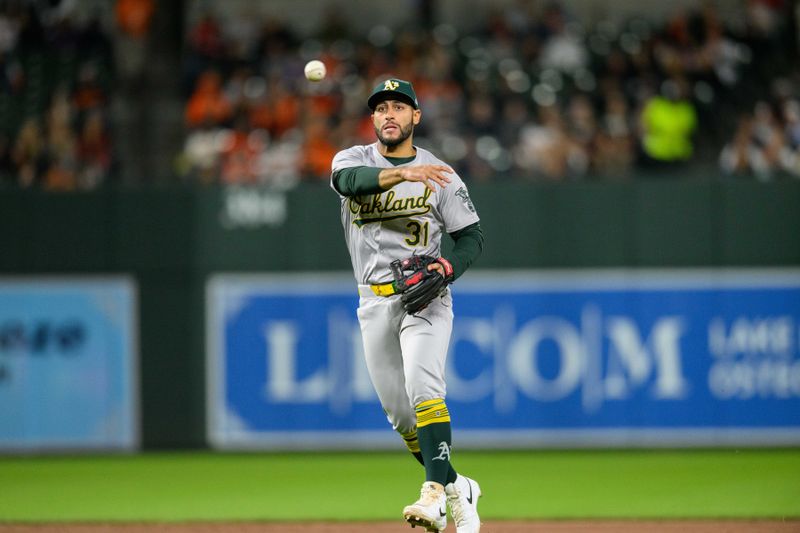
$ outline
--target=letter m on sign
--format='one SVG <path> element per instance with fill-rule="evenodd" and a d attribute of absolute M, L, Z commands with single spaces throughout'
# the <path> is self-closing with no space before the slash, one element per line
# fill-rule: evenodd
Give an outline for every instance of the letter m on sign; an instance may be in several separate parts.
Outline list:
<path fill-rule="evenodd" d="M 678 399 L 685 396 L 688 386 L 682 372 L 680 341 L 684 328 L 682 318 L 674 316 L 664 317 L 655 322 L 647 339 L 643 341 L 637 324 L 630 317 L 609 317 L 607 324 L 607 333 L 610 343 L 607 375 L 605 381 L 606 397 L 622 399 L 629 396 L 631 390 L 643 384 L 652 376 L 654 369 L 656 374 L 652 394 L 658 399 Z"/>

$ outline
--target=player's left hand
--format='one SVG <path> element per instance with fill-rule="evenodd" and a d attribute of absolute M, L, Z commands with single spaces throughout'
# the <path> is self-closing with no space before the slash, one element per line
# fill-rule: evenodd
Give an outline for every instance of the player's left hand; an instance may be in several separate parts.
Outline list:
<path fill-rule="evenodd" d="M 430 263 L 426 268 L 430 271 L 435 271 L 444 277 L 446 281 L 451 282 L 453 277 L 453 270 L 452 266 L 448 260 L 442 257 L 435 259 L 435 262 Z"/>
<path fill-rule="evenodd" d="M 415 255 L 406 259 L 393 261 L 391 266 L 395 280 L 395 288 L 401 295 L 402 301 L 406 312 L 413 315 L 426 308 L 432 300 L 441 295 L 448 285 L 454 278 L 452 265 L 447 259 L 424 255 Z"/>

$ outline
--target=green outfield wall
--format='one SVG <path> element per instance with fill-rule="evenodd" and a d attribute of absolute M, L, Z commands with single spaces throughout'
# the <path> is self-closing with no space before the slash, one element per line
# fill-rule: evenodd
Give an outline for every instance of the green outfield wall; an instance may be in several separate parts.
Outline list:
<path fill-rule="evenodd" d="M 143 445 L 149 448 L 198 447 L 205 445 L 204 290 L 206 277 L 213 272 L 234 272 L 350 270 L 339 219 L 339 203 L 334 193 L 324 185 L 306 185 L 285 193 L 259 189 L 167 188 L 110 188 L 85 193 L 49 194 L 36 191 L 0 190 L 0 274 L 7 276 L 130 273 L 138 282 L 141 368 L 141 406 Z M 787 266 L 800 264 L 800 182 L 684 181 L 645 180 L 633 183 L 515 184 L 471 185 L 471 194 L 481 217 L 486 239 L 486 249 L 475 268 L 690 267 L 737 266 Z"/>

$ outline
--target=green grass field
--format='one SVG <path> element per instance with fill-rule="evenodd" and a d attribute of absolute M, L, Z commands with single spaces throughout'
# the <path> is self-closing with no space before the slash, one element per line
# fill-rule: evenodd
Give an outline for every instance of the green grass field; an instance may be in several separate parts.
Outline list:
<path fill-rule="evenodd" d="M 195 453 L 150 453 L 128 456 L 90 456 L 0 457 L 0 521 L 169 521 L 200 520 L 396 520 L 400 506 L 415 500 L 423 472 L 410 456 L 400 453 L 223 454 Z M 480 505 L 483 519 L 602 518 L 800 518 L 800 449 L 773 450 L 460 452 L 454 458 L 456 467 L 480 482 L 485 493 Z"/>

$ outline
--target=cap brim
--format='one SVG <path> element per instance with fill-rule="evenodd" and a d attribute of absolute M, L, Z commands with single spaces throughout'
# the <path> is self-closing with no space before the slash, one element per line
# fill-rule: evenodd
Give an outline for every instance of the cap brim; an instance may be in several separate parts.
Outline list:
<path fill-rule="evenodd" d="M 417 109 L 416 103 L 406 94 L 395 91 L 390 91 L 381 91 L 374 94 L 368 99 L 368 107 L 373 110 L 381 102 L 387 100 L 398 100 L 406 103 L 415 109 Z"/>

